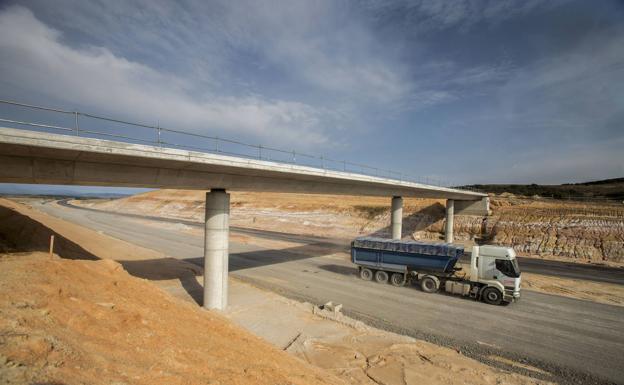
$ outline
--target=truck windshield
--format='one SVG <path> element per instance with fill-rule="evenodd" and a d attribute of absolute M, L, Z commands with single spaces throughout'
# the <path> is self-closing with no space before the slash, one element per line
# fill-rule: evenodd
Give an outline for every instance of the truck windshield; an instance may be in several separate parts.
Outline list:
<path fill-rule="evenodd" d="M 496 267 L 500 272 L 509 277 L 517 278 L 520 277 L 520 271 L 515 257 L 513 260 L 496 259 Z"/>

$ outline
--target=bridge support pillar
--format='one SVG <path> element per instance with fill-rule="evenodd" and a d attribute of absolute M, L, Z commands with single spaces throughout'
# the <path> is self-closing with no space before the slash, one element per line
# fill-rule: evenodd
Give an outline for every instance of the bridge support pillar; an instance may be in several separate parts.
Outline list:
<path fill-rule="evenodd" d="M 205 220 L 204 276 L 203 307 L 207 309 L 214 309 L 223 310 L 227 307 L 228 289 L 229 238 L 229 216 L 230 196 L 224 189 L 214 189 L 206 193 Z"/>
<path fill-rule="evenodd" d="M 403 201 L 402 197 L 394 196 L 391 203 L 391 221 L 392 239 L 400 240 L 402 237 L 402 213 Z"/>
<path fill-rule="evenodd" d="M 453 235 L 454 215 L 454 200 L 448 199 L 446 205 L 446 219 L 445 238 L 445 242 L 452 243 L 454 239 Z"/>

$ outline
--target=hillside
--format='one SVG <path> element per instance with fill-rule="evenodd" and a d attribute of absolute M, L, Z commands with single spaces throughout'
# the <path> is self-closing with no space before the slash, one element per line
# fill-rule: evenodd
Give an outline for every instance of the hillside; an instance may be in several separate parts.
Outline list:
<path fill-rule="evenodd" d="M 557 199 L 612 200 L 624 200 L 624 178 L 617 178 L 613 179 L 595 181 L 580 183 L 573 183 L 558 185 L 544 185 L 530 184 L 526 185 L 518 184 L 480 184 L 465 186 L 489 193 L 498 194 L 508 193 L 517 195 L 549 197 Z"/>

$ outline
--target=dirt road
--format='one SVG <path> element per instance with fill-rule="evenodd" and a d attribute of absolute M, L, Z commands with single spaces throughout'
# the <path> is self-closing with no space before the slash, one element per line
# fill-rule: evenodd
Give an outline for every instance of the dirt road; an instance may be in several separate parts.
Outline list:
<path fill-rule="evenodd" d="M 340 251 L 346 248 L 344 241 L 264 232 L 261 237 L 274 239 L 290 246 L 279 250 L 264 248 L 252 243 L 231 241 L 230 272 L 237 277 L 292 298 L 318 303 L 332 301 L 344 304 L 346 314 L 380 327 L 459 349 L 465 354 L 495 365 L 488 357 L 493 354 L 520 361 L 557 374 L 566 382 L 624 382 L 624 369 L 621 364 L 621 355 L 624 350 L 624 308 L 525 291 L 521 302 L 505 307 L 494 307 L 452 296 L 426 294 L 412 288 L 398 288 L 360 281 L 355 275 L 356 271 L 344 257 L 328 253 L 327 249 Z M 49 204 L 30 204 L 48 213 L 136 244 L 160 251 L 171 256 L 199 264 L 203 263 L 203 239 L 200 232 L 185 224 L 138 218 L 126 215 L 98 212 Z M 582 266 L 589 269 L 593 279 L 624 283 L 619 271 Z M 198 301 L 201 294 L 201 287 L 187 287 Z M 534 264 L 533 268 L 548 271 L 549 262 Z M 558 266 L 558 270 L 570 271 L 563 264 Z M 520 262 L 526 272 L 525 262 Z"/>

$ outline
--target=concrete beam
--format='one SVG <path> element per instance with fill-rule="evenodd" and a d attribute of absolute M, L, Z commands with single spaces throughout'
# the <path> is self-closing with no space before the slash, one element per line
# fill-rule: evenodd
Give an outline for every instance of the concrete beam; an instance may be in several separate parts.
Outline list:
<path fill-rule="evenodd" d="M 402 238 L 402 216 L 403 200 L 401 196 L 396 196 L 392 198 L 391 205 L 391 221 L 392 239 L 399 240 Z"/>
<path fill-rule="evenodd" d="M 204 277 L 204 287 L 203 308 L 210 309 L 224 310 L 227 306 L 228 293 L 229 235 L 229 227 L 230 195 L 221 189 L 214 189 L 206 194 L 205 221 Z"/>
<path fill-rule="evenodd" d="M 489 204 L 489 197 L 483 197 L 482 199 L 474 201 L 459 201 L 455 202 L 455 215 L 464 215 L 487 216 L 491 214 Z"/>
<path fill-rule="evenodd" d="M 5 128 L 0 129 L 0 183 L 22 183 L 189 189 L 208 190 L 215 186 L 232 191 L 253 191 L 372 196 L 393 196 L 466 200 L 478 200 L 486 195 L 479 193 L 359 174 L 347 171 L 336 171 L 293 164 L 279 163 L 262 160 L 112 141 Z"/>
<path fill-rule="evenodd" d="M 445 242 L 449 243 L 453 243 L 454 239 L 453 233 L 454 219 L 454 207 L 455 203 L 454 200 L 448 199 L 446 206 L 446 219 L 445 238 Z"/>

